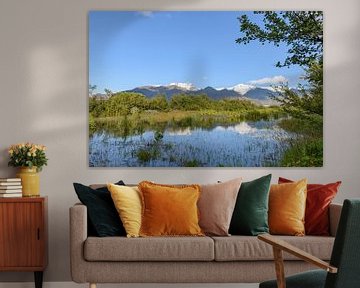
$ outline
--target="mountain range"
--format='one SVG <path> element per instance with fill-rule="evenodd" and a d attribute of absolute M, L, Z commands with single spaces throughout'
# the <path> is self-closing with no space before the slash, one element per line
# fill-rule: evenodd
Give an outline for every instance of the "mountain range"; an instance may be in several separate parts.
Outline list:
<path fill-rule="evenodd" d="M 279 103 L 270 97 L 276 97 L 280 95 L 280 93 L 275 91 L 275 89 L 271 87 L 261 87 L 245 84 L 239 84 L 232 87 L 224 88 L 214 88 L 210 86 L 200 89 L 189 83 L 171 83 L 167 85 L 150 85 L 137 87 L 130 90 L 126 90 L 121 92 L 134 92 L 142 94 L 148 97 L 153 97 L 160 94 L 165 96 L 168 99 L 177 94 L 189 94 L 196 95 L 205 94 L 209 97 L 216 100 L 227 98 L 236 98 L 249 100 L 264 105 L 276 105 Z M 100 97 L 105 95 L 101 94 L 93 95 Z"/>
<path fill-rule="evenodd" d="M 239 84 L 235 86 L 227 88 L 214 88 L 210 86 L 203 88 L 198 89 L 194 85 L 186 83 L 172 83 L 168 85 L 153 85 L 137 87 L 126 92 L 135 92 L 140 93 L 148 97 L 152 97 L 160 94 L 165 95 L 169 100 L 173 95 L 180 94 L 189 94 L 196 95 L 205 94 L 209 97 L 213 99 L 217 100 L 225 98 L 241 98 L 246 99 L 262 104 L 274 104 L 277 102 L 270 97 L 275 97 L 281 95 L 271 87 L 258 87 L 253 85 L 243 84 Z"/>

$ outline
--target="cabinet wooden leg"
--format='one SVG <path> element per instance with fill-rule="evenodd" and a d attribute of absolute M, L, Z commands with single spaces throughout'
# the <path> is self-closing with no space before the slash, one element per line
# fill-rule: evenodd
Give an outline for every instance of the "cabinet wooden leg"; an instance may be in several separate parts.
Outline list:
<path fill-rule="evenodd" d="M 96 284 L 94 283 L 89 283 L 89 288 L 96 288 Z"/>
<path fill-rule="evenodd" d="M 35 284 L 35 288 L 42 288 L 43 280 L 43 271 L 36 271 L 34 272 Z"/>

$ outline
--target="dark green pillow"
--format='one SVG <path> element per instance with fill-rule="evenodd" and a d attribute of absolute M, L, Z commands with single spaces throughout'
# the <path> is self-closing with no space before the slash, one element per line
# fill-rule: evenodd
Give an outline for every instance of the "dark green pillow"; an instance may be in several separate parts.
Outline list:
<path fill-rule="evenodd" d="M 233 235 L 251 235 L 255 236 L 262 233 L 269 233 L 268 220 L 268 204 L 270 184 L 272 174 L 267 175 L 249 182 L 242 182 L 237 198 L 229 229 L 229 233 Z"/>
<path fill-rule="evenodd" d="M 89 228 L 89 235 L 94 234 L 94 236 L 104 237 L 109 236 L 126 236 L 126 233 L 121 221 L 118 213 L 115 207 L 110 193 L 106 187 L 95 189 L 89 187 L 78 183 L 73 183 L 74 188 L 77 195 L 79 199 L 87 208 Z M 117 185 L 125 185 L 123 181 L 118 181 L 120 182 L 114 183 Z"/>

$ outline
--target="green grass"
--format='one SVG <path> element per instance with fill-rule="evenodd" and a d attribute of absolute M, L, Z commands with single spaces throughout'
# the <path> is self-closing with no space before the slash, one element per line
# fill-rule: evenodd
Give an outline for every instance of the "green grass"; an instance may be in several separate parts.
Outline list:
<path fill-rule="evenodd" d="M 183 166 L 186 167 L 200 167 L 201 165 L 200 161 L 199 163 L 196 159 L 192 160 L 189 160 L 184 162 Z"/>
<path fill-rule="evenodd" d="M 304 138 L 306 139 L 296 141 L 292 143 L 290 148 L 285 152 L 281 161 L 281 166 L 288 167 L 323 167 L 323 140 L 316 138 L 312 139 L 308 138 Z"/>
<path fill-rule="evenodd" d="M 323 138 L 322 123 L 308 121 L 300 119 L 289 118 L 287 119 L 283 119 L 279 124 L 280 127 L 290 132 L 294 132 L 298 134 L 298 138 L 294 139 L 290 142 L 290 146 L 284 154 L 280 162 L 280 165 L 286 167 L 319 167 L 323 166 Z"/>
<path fill-rule="evenodd" d="M 301 134 L 306 135 L 313 137 L 322 137 L 322 133 L 323 131 L 322 126 L 323 122 L 314 122 L 306 120 L 299 119 L 293 118 L 285 118 L 280 121 L 279 124 L 280 127 L 287 131 Z"/>

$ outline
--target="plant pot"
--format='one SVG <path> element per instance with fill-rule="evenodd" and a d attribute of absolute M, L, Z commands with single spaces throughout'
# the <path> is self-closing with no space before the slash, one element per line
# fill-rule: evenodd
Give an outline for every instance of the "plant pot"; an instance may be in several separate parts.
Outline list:
<path fill-rule="evenodd" d="M 37 167 L 31 167 L 33 168 L 27 167 L 20 167 L 16 176 L 20 178 L 21 178 L 22 186 L 22 196 L 25 197 L 35 197 L 40 196 L 40 194 L 39 175 L 37 171 Z"/>

